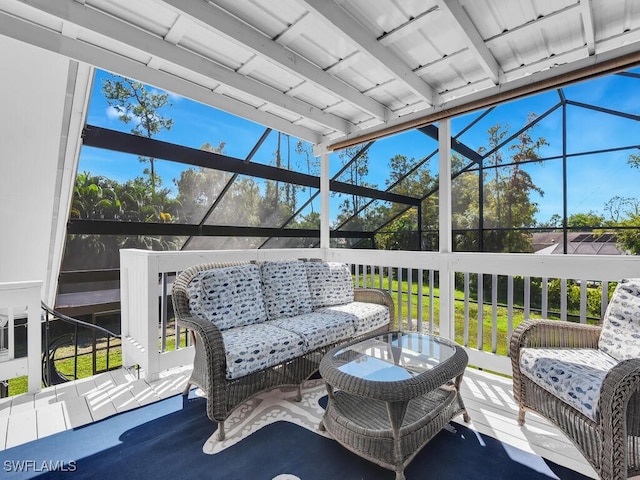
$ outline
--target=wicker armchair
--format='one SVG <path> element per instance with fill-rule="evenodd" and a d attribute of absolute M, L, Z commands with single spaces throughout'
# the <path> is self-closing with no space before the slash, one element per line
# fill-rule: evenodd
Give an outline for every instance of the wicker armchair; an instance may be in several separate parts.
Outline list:
<path fill-rule="evenodd" d="M 640 473 L 640 279 L 622 280 L 618 285 L 601 323 L 597 326 L 548 320 L 526 320 L 514 330 L 510 343 L 510 354 L 513 372 L 513 393 L 519 408 L 518 424 L 523 425 L 526 410 L 531 410 L 548 419 L 558 426 L 577 447 L 603 480 L 624 479 Z"/>

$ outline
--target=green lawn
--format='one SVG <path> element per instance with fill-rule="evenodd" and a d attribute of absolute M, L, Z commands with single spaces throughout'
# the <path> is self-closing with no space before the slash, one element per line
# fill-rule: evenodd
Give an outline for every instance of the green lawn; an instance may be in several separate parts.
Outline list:
<path fill-rule="evenodd" d="M 496 315 L 496 354 L 507 355 L 509 338 L 508 319 L 508 309 L 498 305 Z M 454 296 L 456 300 L 454 308 L 455 316 L 455 341 L 464 345 L 465 330 L 464 311 L 464 291 L 456 290 Z M 483 307 L 482 350 L 487 351 L 492 351 L 493 305 L 485 303 Z M 469 308 L 468 346 L 472 348 L 478 348 L 478 304 L 470 301 Z M 429 314 L 430 306 L 429 289 L 426 280 L 423 284 L 423 303 L 422 312 L 423 330 L 429 330 Z M 408 304 L 407 281 L 402 282 L 401 308 L 403 323 L 402 328 L 407 329 Z M 440 306 L 439 297 L 440 293 L 439 288 L 434 287 L 433 314 L 434 329 L 437 333 L 439 326 L 439 312 Z M 418 284 L 414 281 L 412 285 L 413 300 L 412 305 L 413 329 L 416 329 L 418 290 Z M 514 328 L 524 320 L 524 311 L 514 304 L 512 319 L 512 328 Z M 381 288 L 388 291 L 389 287 L 388 278 L 383 278 L 382 287 L 377 275 L 373 283 L 374 287 Z M 392 280 L 392 297 L 396 305 L 396 317 L 398 297 L 397 290 L 398 284 L 397 280 Z M 540 314 L 530 311 L 529 318 L 540 318 Z M 570 311 L 569 314 L 578 315 L 578 311 Z"/>

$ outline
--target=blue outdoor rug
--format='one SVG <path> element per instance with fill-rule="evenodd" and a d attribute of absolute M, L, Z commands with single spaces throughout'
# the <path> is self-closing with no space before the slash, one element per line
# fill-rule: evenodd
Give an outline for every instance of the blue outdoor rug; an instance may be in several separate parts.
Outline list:
<path fill-rule="evenodd" d="M 102 421 L 80 428 L 63 432 L 1 452 L 2 463 L 0 477 L 15 480 L 31 478 L 54 479 L 148 479 L 300 480 L 395 479 L 394 473 L 358 457 L 315 429 L 318 414 L 326 400 L 319 385 L 311 383 L 301 404 L 288 401 L 294 395 L 290 389 L 272 391 L 240 408 L 229 424 L 227 441 L 222 446 L 212 438 L 216 426 L 206 418 L 204 399 L 191 394 L 187 401 L 180 395 L 108 418 Z M 452 423 L 424 447 L 405 471 L 407 479 L 542 480 L 550 479 L 571 480 L 584 480 L 588 478 L 535 455 L 515 448 L 456 423 Z"/>

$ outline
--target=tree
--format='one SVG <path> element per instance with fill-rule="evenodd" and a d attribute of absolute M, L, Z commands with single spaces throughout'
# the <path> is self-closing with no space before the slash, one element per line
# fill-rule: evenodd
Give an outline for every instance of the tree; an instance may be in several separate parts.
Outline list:
<path fill-rule="evenodd" d="M 112 74 L 110 79 L 103 79 L 102 91 L 109 105 L 116 110 L 119 119 L 126 124 L 135 122 L 131 132 L 135 135 L 151 138 L 164 129 L 170 130 L 173 125 L 173 119 L 163 117 L 160 111 L 164 106 L 171 106 L 168 93 L 155 93 L 151 91 L 143 84 L 127 78 Z M 140 156 L 139 161 L 150 164 L 150 169 L 143 172 L 148 175 L 151 188 L 154 193 L 157 185 L 161 185 L 161 179 L 156 177 L 154 158 Z"/>
<path fill-rule="evenodd" d="M 541 196 L 545 193 L 534 183 L 528 172 L 520 166 L 525 162 L 539 163 L 540 158 L 539 153 L 540 148 L 548 144 L 544 138 L 540 137 L 534 140 L 530 134 L 534 127 L 530 127 L 519 135 L 516 143 L 508 148 L 512 153 L 512 165 L 508 169 L 508 186 L 505 197 L 506 209 L 506 215 L 505 224 L 510 227 L 533 227 L 536 223 L 535 216 L 538 211 L 537 203 L 531 201 L 530 193 L 535 192 Z M 531 249 L 530 237 L 517 231 L 506 232 L 506 251 L 510 252 L 527 251 Z M 535 119 L 535 115 L 529 113 L 526 123 L 531 124 Z"/>
<path fill-rule="evenodd" d="M 471 171 L 458 175 L 452 180 L 452 227 L 455 232 L 453 239 L 453 246 L 456 251 L 477 251 L 479 248 L 479 206 L 478 185 L 479 173 Z M 464 166 L 463 159 L 454 153 L 452 156 L 452 172 L 459 172 Z"/>
<path fill-rule="evenodd" d="M 295 151 L 298 155 L 303 157 L 304 159 L 307 175 L 315 175 L 319 176 L 320 172 L 320 160 L 313 155 L 312 147 L 309 143 L 298 140 L 295 147 Z M 309 191 L 309 200 L 312 200 L 314 194 L 310 188 Z M 311 211 L 314 212 L 313 202 L 311 202 Z M 306 187 L 302 187 L 302 191 L 305 191 Z"/>
<path fill-rule="evenodd" d="M 567 219 L 567 226 L 575 228 L 586 227 L 598 227 L 602 226 L 605 222 L 604 216 L 598 214 L 592 211 L 585 213 L 579 213 L 571 214 Z"/>
<path fill-rule="evenodd" d="M 627 228 L 616 231 L 616 238 L 619 247 L 631 254 L 636 255 L 640 255 L 640 199 L 636 198 L 624 197 L 615 196 L 605 204 L 605 208 L 618 226 Z M 640 156 L 631 153 L 628 158 L 627 162 L 630 167 L 636 169 L 640 169 Z"/>
<path fill-rule="evenodd" d="M 540 223 L 538 226 L 542 228 L 562 228 L 563 224 L 563 220 L 561 215 L 557 214 L 553 214 L 549 219 L 548 221 Z"/>
<path fill-rule="evenodd" d="M 348 165 L 345 171 L 342 175 L 343 181 L 355 185 L 373 188 L 377 188 L 377 186 L 366 181 L 369 171 L 369 159 L 368 150 L 358 155 L 363 147 L 361 145 L 340 150 L 339 157 L 343 165 Z M 360 213 L 368 199 L 367 199 L 354 194 L 346 197 L 344 201 L 339 205 L 338 223 L 348 222 L 349 226 L 348 228 L 352 230 L 366 230 L 369 223 L 366 218 L 362 218 Z"/>
<path fill-rule="evenodd" d="M 636 216 L 640 215 L 640 198 L 615 196 L 605 203 L 604 209 L 610 216 L 609 222 L 616 224 L 624 220 L 628 216 Z"/>
<path fill-rule="evenodd" d="M 111 220 L 120 218 L 122 214 L 122 203 L 118 197 L 117 188 L 117 183 L 103 176 L 97 176 L 85 171 L 77 175 L 76 182 L 74 188 L 70 217 L 78 219 L 98 219 L 102 220 L 109 219 Z"/>
<path fill-rule="evenodd" d="M 633 168 L 635 168 L 640 169 L 640 155 L 632 154 L 630 154 L 627 160 L 628 165 L 629 165 Z"/>
<path fill-rule="evenodd" d="M 488 165 L 493 167 L 493 173 L 494 177 L 492 183 L 482 178 L 486 191 L 488 187 L 494 186 L 491 190 L 493 194 L 493 209 L 495 226 L 502 226 L 502 214 L 503 210 L 502 205 L 503 178 L 500 174 L 499 166 L 503 163 L 503 153 L 499 146 L 504 138 L 508 134 L 509 124 L 504 126 L 499 123 L 488 129 L 488 147 L 480 147 L 477 152 L 483 155 L 487 152 L 490 152 L 488 158 Z M 491 221 L 486 221 L 491 219 L 485 217 L 484 222 L 486 226 L 493 226 Z M 485 199 L 490 198 L 484 191 Z"/>
<path fill-rule="evenodd" d="M 437 177 L 432 174 L 429 163 L 400 155 L 395 155 L 388 160 L 389 174 L 386 184 L 393 192 L 411 197 L 423 199 L 421 207 L 422 216 L 420 220 L 423 231 L 437 228 L 438 212 L 438 194 L 433 194 L 425 197 L 425 191 L 434 190 L 437 184 Z M 380 234 L 376 239 L 377 244 L 384 245 L 391 249 L 404 249 L 408 250 L 425 249 L 433 249 L 434 245 L 423 238 L 418 239 L 418 210 L 413 207 L 409 208 L 404 204 L 392 204 L 387 210 L 381 208 L 380 220 L 393 219 L 383 230 L 393 233 L 386 234 L 387 238 Z"/>
<path fill-rule="evenodd" d="M 619 247 L 631 254 L 636 255 L 640 255 L 640 215 L 631 215 L 628 219 L 619 222 L 619 226 L 628 227 L 628 229 L 620 230 L 616 231 L 616 240 Z"/>
<path fill-rule="evenodd" d="M 533 181 L 528 172 L 522 168 L 522 163 L 540 162 L 539 149 L 548 143 L 541 137 L 534 139 L 531 135 L 533 125 L 517 136 L 516 142 L 507 149 L 511 152 L 511 163 L 505 163 L 500 146 L 503 140 L 507 136 L 509 127 L 498 124 L 488 129 L 489 139 L 488 148 L 479 151 L 490 151 L 489 164 L 493 170 L 493 178 L 485 183 L 484 227 L 490 229 L 483 244 L 485 251 L 526 252 L 531 251 L 531 236 L 517 229 L 531 227 L 536 225 L 535 215 L 538 211 L 537 204 L 530 199 L 533 192 L 543 195 L 544 193 Z M 536 117 L 530 113 L 527 118 L 527 124 L 531 124 Z"/>
<path fill-rule="evenodd" d="M 231 179 L 231 174 L 218 170 L 200 167 L 198 168 L 190 167 L 180 173 L 180 178 L 172 180 L 178 189 L 177 199 L 181 206 L 182 214 L 182 221 L 185 223 L 197 224 L 201 221 L 208 210 L 217 199 L 224 187 Z M 201 146 L 201 150 L 207 151 L 220 154 L 224 153 L 225 142 L 220 142 L 216 148 L 208 142 Z"/>
<path fill-rule="evenodd" d="M 143 172 L 149 178 L 138 177 L 123 183 L 86 172 L 77 175 L 69 218 L 86 220 L 105 220 L 139 222 L 173 222 L 183 215 L 179 201 L 172 197 L 169 189 L 161 188 L 161 179 L 156 175 L 153 158 L 139 157 L 140 161 L 150 163 L 150 169 Z M 173 124 L 173 120 L 163 117 L 159 110 L 168 105 L 169 94 L 152 93 L 145 85 L 126 78 L 113 75 L 103 81 L 102 92 L 108 103 L 118 114 L 118 118 L 125 123 L 134 123 L 131 132 L 135 135 L 150 138 L 164 129 L 169 130 Z M 128 236 L 108 235 L 68 235 L 63 268 L 67 270 L 117 267 L 119 263 L 119 249 L 132 247 L 160 249 L 177 249 L 177 239 L 173 237 Z"/>

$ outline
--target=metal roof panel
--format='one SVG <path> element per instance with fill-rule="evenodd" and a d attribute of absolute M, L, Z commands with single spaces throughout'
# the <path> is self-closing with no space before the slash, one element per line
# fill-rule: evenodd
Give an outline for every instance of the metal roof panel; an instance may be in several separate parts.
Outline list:
<path fill-rule="evenodd" d="M 191 97 L 260 123 L 275 121 L 268 126 L 304 135 L 306 140 L 354 137 L 354 130 L 402 128 L 401 116 L 409 115 L 413 121 L 428 113 L 448 112 L 452 105 L 459 106 L 577 70 L 586 72 L 600 62 L 625 57 L 628 65 L 640 48 L 640 2 L 633 0 L 457 0 L 269 0 L 135 0 L 56 0 L 0 0 L 0 20 L 3 34 L 101 68 L 164 88 L 176 87 L 179 94 Z M 226 25 L 214 20 L 227 19 Z"/>

